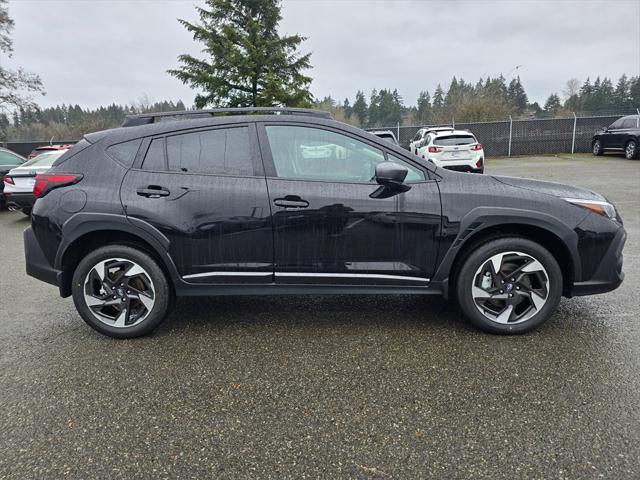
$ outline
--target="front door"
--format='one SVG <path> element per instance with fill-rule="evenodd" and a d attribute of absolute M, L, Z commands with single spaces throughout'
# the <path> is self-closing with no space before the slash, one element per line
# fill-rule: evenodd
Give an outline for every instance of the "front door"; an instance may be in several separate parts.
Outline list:
<path fill-rule="evenodd" d="M 121 188 L 121 198 L 128 216 L 143 220 L 160 230 L 170 241 L 169 252 L 182 278 L 191 283 L 269 283 L 273 281 L 273 248 L 269 201 L 255 134 L 255 125 L 249 124 L 202 130 L 148 139 L 143 144 L 143 153 L 126 175 Z"/>
<path fill-rule="evenodd" d="M 279 123 L 259 127 L 273 217 L 276 283 L 427 286 L 433 272 L 437 253 L 436 234 L 441 222 L 439 193 L 435 181 L 430 180 L 426 169 L 406 159 L 391 155 L 379 147 L 338 130 Z M 405 181 L 412 187 L 407 191 L 384 199 L 371 196 L 379 187 L 373 179 L 375 166 L 386 159 L 403 164 L 410 170 Z"/>

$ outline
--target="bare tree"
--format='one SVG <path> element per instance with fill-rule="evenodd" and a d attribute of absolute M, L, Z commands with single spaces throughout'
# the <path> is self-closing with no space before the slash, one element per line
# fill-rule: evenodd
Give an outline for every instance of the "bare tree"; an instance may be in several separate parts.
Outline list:
<path fill-rule="evenodd" d="M 0 110 L 5 112 L 19 107 L 28 108 L 37 106 L 30 95 L 34 93 L 41 93 L 44 95 L 42 82 L 39 76 L 28 72 L 21 68 L 13 70 L 0 66 Z M 7 4 L 7 0 L 0 0 L 0 54 L 10 58 L 13 53 L 13 43 L 10 35 L 15 23 L 9 16 Z"/>

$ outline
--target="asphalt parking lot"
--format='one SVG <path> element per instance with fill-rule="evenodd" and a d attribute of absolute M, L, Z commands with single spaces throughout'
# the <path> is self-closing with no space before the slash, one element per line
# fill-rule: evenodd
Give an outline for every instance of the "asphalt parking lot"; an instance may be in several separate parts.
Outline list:
<path fill-rule="evenodd" d="M 614 157 L 571 156 L 490 160 L 486 172 L 572 183 L 605 193 L 620 209 L 629 237 L 625 251 L 626 282 L 617 290 L 605 295 L 563 300 L 557 313 L 541 328 L 527 336 L 499 337 L 482 333 L 465 324 L 455 307 L 440 299 L 403 296 L 220 298 L 179 300 L 170 319 L 151 337 L 122 342 L 99 335 L 82 322 L 69 299 L 60 299 L 55 289 L 25 275 L 21 232 L 29 223 L 20 213 L 0 213 L 0 478 L 426 478 L 640 478 L 640 162 Z"/>

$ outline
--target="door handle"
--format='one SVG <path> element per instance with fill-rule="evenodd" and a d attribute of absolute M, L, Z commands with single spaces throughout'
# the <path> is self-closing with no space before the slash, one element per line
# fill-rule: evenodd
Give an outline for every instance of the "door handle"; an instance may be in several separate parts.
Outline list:
<path fill-rule="evenodd" d="M 170 191 L 160 186 L 154 185 L 150 185 L 145 188 L 141 187 L 136 190 L 137 195 L 146 197 L 151 198 L 158 198 L 170 195 Z"/>
<path fill-rule="evenodd" d="M 282 198 L 278 198 L 274 199 L 274 203 L 276 206 L 288 208 L 306 208 L 309 206 L 309 202 L 296 195 L 287 195 Z"/>

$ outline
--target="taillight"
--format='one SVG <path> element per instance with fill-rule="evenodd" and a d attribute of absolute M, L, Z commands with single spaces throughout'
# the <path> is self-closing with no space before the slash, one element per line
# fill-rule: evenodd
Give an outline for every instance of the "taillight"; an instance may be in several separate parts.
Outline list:
<path fill-rule="evenodd" d="M 477 161 L 476 164 L 476 168 L 481 168 L 482 166 L 482 159 L 481 159 Z"/>
<path fill-rule="evenodd" d="M 478 151 L 483 149 L 483 148 L 482 144 L 479 143 L 472 146 L 471 149 L 472 150 Z"/>
<path fill-rule="evenodd" d="M 431 153 L 438 153 L 442 151 L 443 150 L 439 148 L 434 146 L 429 146 L 428 148 L 428 152 Z"/>
<path fill-rule="evenodd" d="M 3 182 L 7 184 L 15 185 L 13 178 L 7 175 L 6 174 L 3 178 Z"/>
<path fill-rule="evenodd" d="M 54 173 L 50 174 L 40 174 L 36 176 L 35 183 L 33 189 L 33 195 L 36 197 L 42 197 L 53 189 L 74 184 L 80 181 L 84 177 L 80 174 L 57 174 Z"/>

